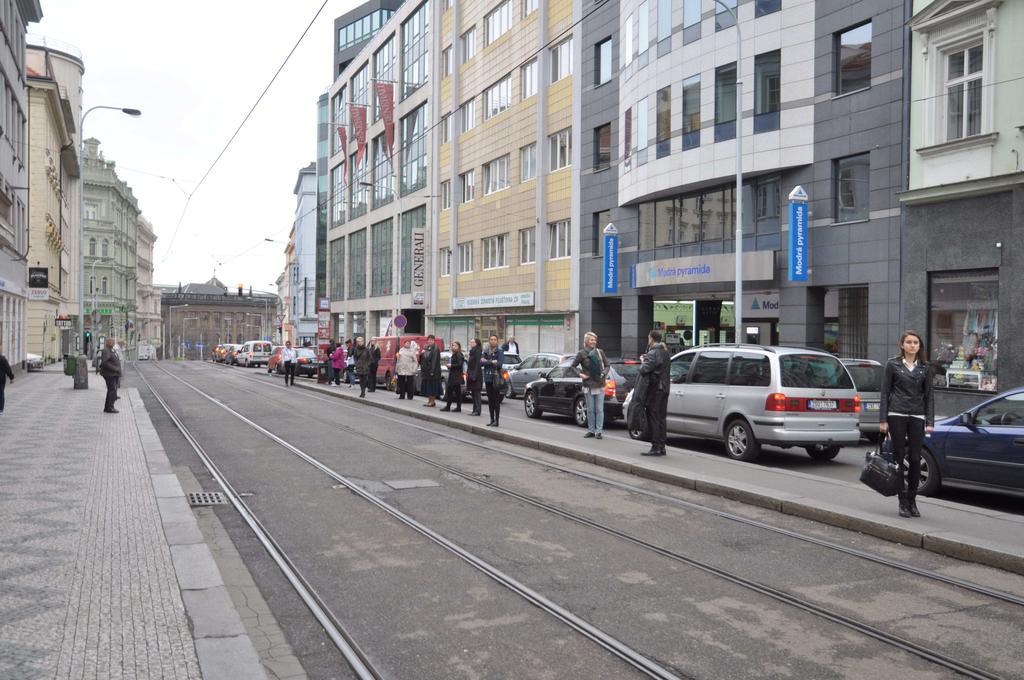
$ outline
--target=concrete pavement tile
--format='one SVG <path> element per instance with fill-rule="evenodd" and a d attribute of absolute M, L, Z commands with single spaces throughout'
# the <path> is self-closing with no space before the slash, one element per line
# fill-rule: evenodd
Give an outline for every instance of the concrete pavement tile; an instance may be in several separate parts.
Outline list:
<path fill-rule="evenodd" d="M 168 474 L 157 474 L 151 475 L 154 490 L 157 498 L 168 498 L 183 497 L 185 495 L 177 478 L 173 473 Z"/>
<path fill-rule="evenodd" d="M 187 522 L 163 522 L 164 531 L 168 544 L 172 546 L 179 545 L 189 545 L 203 542 L 204 538 L 194 518 Z"/>
<path fill-rule="evenodd" d="M 185 545 L 175 545 L 170 547 L 173 563 L 180 587 L 184 590 L 192 590 L 210 588 L 224 585 L 221 576 L 208 546 L 204 543 Z"/>
<path fill-rule="evenodd" d="M 267 677 L 251 642 L 248 637 L 232 637 L 228 638 L 205 638 L 197 640 L 195 644 L 204 680 L 237 680 L 241 678 L 248 680 L 256 680 Z"/>
<path fill-rule="evenodd" d="M 973 562 L 980 562 L 1020 574 L 1024 574 L 1024 546 L 1014 545 L 967 536 L 951 532 L 938 531 L 926 533 L 923 537 L 923 545 L 926 549 Z"/>
<path fill-rule="evenodd" d="M 246 632 L 241 620 L 226 589 L 222 586 L 200 590 L 185 590 L 182 594 L 186 609 L 193 625 L 193 633 L 196 639 L 211 637 L 229 637 L 242 635 Z"/>
<path fill-rule="evenodd" d="M 157 499 L 157 503 L 161 518 L 164 524 L 173 523 L 186 523 L 195 519 L 191 508 L 183 497 L 176 497 L 174 498 L 163 498 Z"/>

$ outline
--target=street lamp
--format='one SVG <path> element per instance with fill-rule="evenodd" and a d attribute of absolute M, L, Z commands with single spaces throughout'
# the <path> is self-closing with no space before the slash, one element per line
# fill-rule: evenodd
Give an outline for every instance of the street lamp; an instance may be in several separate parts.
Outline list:
<path fill-rule="evenodd" d="M 84 308 L 85 282 L 84 245 L 85 241 L 84 234 L 84 224 L 85 220 L 84 207 L 85 180 L 84 175 L 84 147 L 85 143 L 84 124 L 89 113 L 98 109 L 118 110 L 127 115 L 137 118 L 141 113 L 139 109 L 99 105 L 90 108 L 84 112 L 79 122 L 80 147 L 79 162 L 80 197 L 79 206 L 80 210 L 79 217 L 79 266 L 80 278 L 79 311 L 79 329 L 82 341 L 82 348 L 84 352 L 85 313 Z"/>

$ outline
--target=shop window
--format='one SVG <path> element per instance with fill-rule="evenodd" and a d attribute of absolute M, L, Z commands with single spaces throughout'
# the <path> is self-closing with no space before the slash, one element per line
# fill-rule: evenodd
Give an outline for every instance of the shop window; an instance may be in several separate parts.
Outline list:
<path fill-rule="evenodd" d="M 933 274 L 930 283 L 929 348 L 934 369 L 936 386 L 997 392 L 998 351 L 998 272 L 994 270 L 979 271 Z"/>

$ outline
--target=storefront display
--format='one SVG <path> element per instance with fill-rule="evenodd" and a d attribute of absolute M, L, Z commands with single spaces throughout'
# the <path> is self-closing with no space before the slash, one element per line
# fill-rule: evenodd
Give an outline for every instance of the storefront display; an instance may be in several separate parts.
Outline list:
<path fill-rule="evenodd" d="M 930 335 L 931 357 L 935 371 L 935 383 L 936 387 L 989 391 L 997 391 L 998 317 L 998 277 L 994 270 L 935 274 L 931 277 L 930 303 Z"/>

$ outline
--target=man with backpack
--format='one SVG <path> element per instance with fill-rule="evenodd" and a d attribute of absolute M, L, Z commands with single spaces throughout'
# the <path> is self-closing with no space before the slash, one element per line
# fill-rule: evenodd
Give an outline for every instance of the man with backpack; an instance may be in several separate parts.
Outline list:
<path fill-rule="evenodd" d="M 604 419 L 605 383 L 610 367 L 603 351 L 598 348 L 598 336 L 592 332 L 587 332 L 584 337 L 584 347 L 577 354 L 571 366 L 582 378 L 587 411 L 587 422 L 588 430 L 584 437 L 602 439 Z"/>

